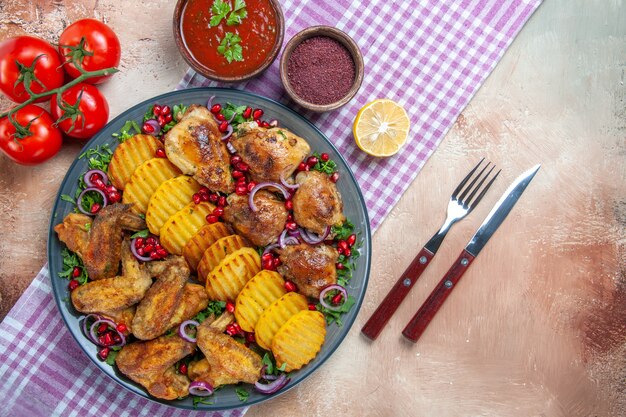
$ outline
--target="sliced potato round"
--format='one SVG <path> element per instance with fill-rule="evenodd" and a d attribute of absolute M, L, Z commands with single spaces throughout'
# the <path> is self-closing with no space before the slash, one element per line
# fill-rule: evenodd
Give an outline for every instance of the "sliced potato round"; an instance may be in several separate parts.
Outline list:
<path fill-rule="evenodd" d="M 162 183 L 151 196 L 149 202 L 146 212 L 146 222 L 151 233 L 159 236 L 160 230 L 169 218 L 192 201 L 192 196 L 200 189 L 200 185 L 191 177 L 185 175 L 181 175 L 170 179 Z"/>
<path fill-rule="evenodd" d="M 294 315 L 284 324 L 281 327 L 275 335 L 272 342 L 271 349 L 276 361 L 277 366 L 281 366 L 286 363 L 285 371 L 288 372 L 299 369 L 314 359 L 324 342 L 326 332 L 324 315 L 318 311 L 303 310 Z"/>
<path fill-rule="evenodd" d="M 261 270 L 261 262 L 260 257 L 256 250 L 245 247 L 237 250 L 224 258 L 208 275 L 206 281 L 206 289 L 210 300 L 226 301 L 227 300 L 235 300 L 241 290 L 248 281 Z"/>
<path fill-rule="evenodd" d="M 123 190 L 134 172 L 141 164 L 150 159 L 155 157 L 157 149 L 162 148 L 163 144 L 156 138 L 150 135 L 136 134 L 119 145 L 115 150 L 108 167 L 108 175 L 111 182 L 116 188 Z"/>
<path fill-rule="evenodd" d="M 219 239 L 227 236 L 232 233 L 228 226 L 223 221 L 211 224 L 207 224 L 204 226 L 195 234 L 191 238 L 184 247 L 182 253 L 190 267 L 195 271 L 205 251 L 209 247 Z M 203 278 L 203 283 L 206 276 L 206 274 Z"/>
<path fill-rule="evenodd" d="M 201 202 L 197 205 L 192 201 L 180 210 L 170 217 L 160 229 L 160 240 L 162 245 L 169 253 L 181 256 L 183 248 L 195 233 L 206 224 L 206 216 L 214 210 L 215 206 L 207 202 Z"/>
<path fill-rule="evenodd" d="M 253 332 L 260 316 L 267 307 L 273 302 L 285 294 L 284 281 L 280 274 L 274 271 L 262 270 L 249 281 L 246 284 L 239 294 L 236 300 L 235 315 L 236 320 L 243 330 L 249 332 Z"/>
<path fill-rule="evenodd" d="M 130 204 L 134 203 L 133 210 L 136 214 L 145 213 L 147 209 L 151 197 L 161 184 L 170 179 L 180 175 L 180 170 L 165 158 L 152 158 L 143 163 L 135 170 L 126 184 L 123 194 L 122 202 L 126 204 Z"/>
<path fill-rule="evenodd" d="M 197 274 L 199 282 L 205 282 L 207 275 L 228 255 L 241 248 L 249 246 L 245 239 L 238 235 L 230 235 L 219 239 L 206 249 L 197 267 L 198 274 Z"/>
<path fill-rule="evenodd" d="M 304 295 L 294 292 L 288 292 L 273 302 L 263 311 L 258 320 L 255 327 L 255 334 L 257 343 L 263 348 L 267 350 L 271 349 L 273 339 L 275 335 L 282 326 L 285 323 L 294 315 L 300 311 L 308 309 L 307 299 Z"/>

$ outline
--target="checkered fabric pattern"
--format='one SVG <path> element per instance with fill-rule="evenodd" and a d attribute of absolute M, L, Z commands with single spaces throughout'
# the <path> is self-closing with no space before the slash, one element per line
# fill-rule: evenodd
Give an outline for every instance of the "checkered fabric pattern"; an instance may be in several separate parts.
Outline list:
<path fill-rule="evenodd" d="M 341 0 L 321 3 L 310 0 L 283 1 L 287 40 L 304 27 L 321 24 L 336 26 L 352 36 L 363 51 L 365 66 L 364 82 L 357 96 L 340 110 L 323 114 L 309 113 L 288 102 L 281 85 L 276 61 L 262 76 L 244 83 L 229 86 L 255 92 L 282 102 L 302 113 L 326 134 L 347 159 L 363 190 L 374 231 L 385 217 L 435 149 L 460 113 L 484 81 L 541 0 L 372 1 L 368 2 Z M 82 352 L 65 327 L 52 297 L 48 270 L 46 265 L 0 325 L 0 396 L 3 400 L 0 416 L 186 416 L 198 413 L 179 410 L 146 400 L 122 389 L 99 371 Z M 384 159 L 370 158 L 354 145 L 351 131 L 352 121 L 359 108 L 371 100 L 383 97 L 396 100 L 409 110 L 412 123 L 410 139 L 396 156 Z M 216 85 L 190 70 L 181 81 L 178 88 Z M 214 417 L 240 417 L 246 412 L 246 408 L 205 414 Z"/>

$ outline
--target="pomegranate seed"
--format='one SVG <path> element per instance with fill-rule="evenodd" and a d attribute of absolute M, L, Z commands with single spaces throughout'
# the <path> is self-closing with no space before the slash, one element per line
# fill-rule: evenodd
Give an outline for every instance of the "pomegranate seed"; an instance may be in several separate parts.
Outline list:
<path fill-rule="evenodd" d="M 227 206 L 227 201 L 225 196 L 219 196 L 217 203 L 218 206 L 223 207 Z"/>
<path fill-rule="evenodd" d="M 348 244 L 347 242 L 343 240 L 339 240 L 337 244 L 338 249 L 341 249 L 343 251 L 348 248 Z"/>
<path fill-rule="evenodd" d="M 261 257 L 262 260 L 264 261 L 269 259 L 270 261 L 274 257 L 272 253 L 269 252 L 264 254 Z"/>
<path fill-rule="evenodd" d="M 287 292 L 293 292 L 297 291 L 297 287 L 295 283 L 289 280 L 286 280 L 284 286 Z"/>
<path fill-rule="evenodd" d="M 257 120 L 253 120 L 257 123 L 257 126 L 262 127 L 262 121 L 258 119 L 255 119 Z"/>
<path fill-rule="evenodd" d="M 114 191 L 118 191 L 117 190 L 113 185 L 109 185 L 105 187 L 103 191 L 107 192 L 105 193 L 110 193 Z"/>
<path fill-rule="evenodd" d="M 224 133 L 225 132 L 228 130 L 228 122 L 226 121 L 221 121 L 218 127 L 220 132 Z"/>
<path fill-rule="evenodd" d="M 250 118 L 252 114 L 252 108 L 250 107 L 245 107 L 247 108 L 243 111 L 242 116 L 246 119 Z"/>
<path fill-rule="evenodd" d="M 274 270 L 274 264 L 273 259 L 267 259 L 262 261 L 262 268 L 268 270 Z"/>
<path fill-rule="evenodd" d="M 210 195 L 206 193 L 201 193 L 200 196 L 201 201 L 208 202 L 210 199 Z"/>
<path fill-rule="evenodd" d="M 162 148 L 158 148 L 155 152 L 155 156 L 159 158 L 166 158 L 166 153 L 164 149 Z"/>
<path fill-rule="evenodd" d="M 170 123 L 173 119 L 173 118 L 172 114 L 166 114 L 168 115 L 164 115 L 163 117 L 166 124 Z"/>
<path fill-rule="evenodd" d="M 289 222 L 293 221 L 293 214 L 289 213 L 287 217 L 287 222 Z"/>
<path fill-rule="evenodd" d="M 228 324 L 225 329 L 225 331 L 227 335 L 232 336 L 234 335 L 234 331 L 232 325 L 233 324 Z"/>
<path fill-rule="evenodd" d="M 171 115 L 171 108 L 167 105 L 166 105 L 162 107 L 160 113 L 158 113 L 164 116 L 169 115 Z"/>
<path fill-rule="evenodd" d="M 346 248 L 343 252 L 344 256 L 349 257 L 351 256 L 351 250 L 350 248 Z"/>
<path fill-rule="evenodd" d="M 328 153 L 322 153 L 320 156 L 320 158 L 322 161 L 323 162 L 327 162 L 330 158 Z"/>
<path fill-rule="evenodd" d="M 164 117 L 165 116 L 160 115 L 157 117 L 157 121 L 160 127 L 164 127 L 166 123 Z"/>
<path fill-rule="evenodd" d="M 168 252 L 164 249 L 162 248 L 160 248 L 156 251 L 159 258 L 163 258 L 167 256 L 168 254 Z"/>
<path fill-rule="evenodd" d="M 121 199 L 121 195 L 119 192 L 115 191 L 108 194 L 108 198 L 110 203 L 116 203 L 120 201 Z"/>
<path fill-rule="evenodd" d="M 312 168 L 313 167 L 319 162 L 318 158 L 314 156 L 310 156 L 307 160 L 307 165 Z"/>
<path fill-rule="evenodd" d="M 80 276 L 82 271 L 80 267 L 77 266 L 73 268 L 72 275 L 73 278 L 76 278 Z"/>
<path fill-rule="evenodd" d="M 154 246 L 155 245 L 148 244 L 143 247 L 143 248 L 145 252 L 151 252 L 155 249 Z"/>
<path fill-rule="evenodd" d="M 226 119 L 224 115 L 220 113 L 221 114 L 217 114 L 215 117 L 218 121 L 223 122 L 221 121 L 226 121 Z"/>
<path fill-rule="evenodd" d="M 217 104 L 212 105 L 211 109 L 211 113 L 216 114 L 220 113 L 220 112 L 222 108 L 220 104 L 219 103 Z"/>
<path fill-rule="evenodd" d="M 242 161 L 238 163 L 237 163 L 236 167 L 239 171 L 246 172 L 249 170 L 249 165 Z"/>
<path fill-rule="evenodd" d="M 144 243 L 144 238 L 140 237 L 137 237 L 135 243 L 135 248 L 138 249 L 142 247 L 143 247 Z"/>
<path fill-rule="evenodd" d="M 335 266 L 336 266 L 336 269 L 341 270 L 345 269 L 345 268 L 344 264 L 337 262 Z"/>
<path fill-rule="evenodd" d="M 193 201 L 195 204 L 199 204 L 202 200 L 200 195 L 197 193 L 195 193 L 192 197 Z"/>
<path fill-rule="evenodd" d="M 286 200 L 285 203 L 285 208 L 288 210 L 292 210 L 293 208 L 293 204 L 292 200 Z"/>
<path fill-rule="evenodd" d="M 124 323 L 119 323 L 116 327 L 117 331 L 121 332 L 119 333 L 123 333 L 127 332 L 128 328 L 127 327 Z"/>
<path fill-rule="evenodd" d="M 211 224 L 218 222 L 219 218 L 213 214 L 210 214 L 206 216 L 206 221 Z"/>
<path fill-rule="evenodd" d="M 238 170 L 233 170 L 232 173 L 233 178 L 237 179 L 243 177 L 244 175 L 244 173 Z"/>
<path fill-rule="evenodd" d="M 145 242 L 148 245 L 156 245 L 158 243 L 157 239 L 153 236 L 151 236 L 147 238 Z"/>
<path fill-rule="evenodd" d="M 236 331 L 236 333 L 242 333 L 242 330 L 239 324 L 235 322 L 231 324 Z"/>
<path fill-rule="evenodd" d="M 277 257 L 273 259 L 273 265 L 274 269 L 275 269 L 282 264 L 282 260 L 281 262 L 280 258 Z"/>
<path fill-rule="evenodd" d="M 90 211 L 90 213 L 94 214 L 96 213 L 101 209 L 101 205 L 99 203 L 95 203 L 91 206 Z"/>
<path fill-rule="evenodd" d="M 109 347 L 105 347 L 98 352 L 98 356 L 102 361 L 106 360 L 109 354 L 110 350 L 110 348 Z"/>
<path fill-rule="evenodd" d="M 271 127 L 269 123 L 266 121 L 262 121 L 261 123 L 261 127 L 266 128 L 267 128 Z"/>
<path fill-rule="evenodd" d="M 308 303 L 308 309 L 312 311 L 315 311 L 316 309 L 316 305 L 313 303 Z"/>
<path fill-rule="evenodd" d="M 290 221 L 285 224 L 285 228 L 292 231 L 296 230 L 298 226 L 297 225 L 295 222 L 291 221 Z"/>
<path fill-rule="evenodd" d="M 151 259 L 159 259 L 160 257 L 157 251 L 156 250 L 152 250 L 154 251 L 151 251 L 149 256 L 150 256 Z"/>
<path fill-rule="evenodd" d="M 341 293 L 339 293 L 332 297 L 331 302 L 334 305 L 338 305 L 342 302 L 343 296 L 343 294 Z"/>
<path fill-rule="evenodd" d="M 219 195 L 215 193 L 212 193 L 208 195 L 208 198 L 211 203 L 217 203 L 219 200 Z"/>
<path fill-rule="evenodd" d="M 255 334 L 252 332 L 246 332 L 245 335 L 245 340 L 249 343 L 256 343 Z"/>
<path fill-rule="evenodd" d="M 350 247 L 354 246 L 354 245 L 356 242 L 356 234 L 351 234 L 346 240 L 346 241 Z"/>
<path fill-rule="evenodd" d="M 137 248 L 136 251 L 139 256 L 143 256 L 145 255 L 145 251 L 143 247 L 139 247 L 141 248 Z"/>
<path fill-rule="evenodd" d="M 231 301 L 227 301 L 225 307 L 226 311 L 230 313 L 234 313 L 235 309 L 235 305 Z"/>
<path fill-rule="evenodd" d="M 337 182 L 339 178 L 339 174 L 338 172 L 334 172 L 331 176 L 330 174 L 330 180 L 334 183 L 336 183 Z"/>
<path fill-rule="evenodd" d="M 152 125 L 146 122 L 142 125 L 142 131 L 148 134 L 154 133 L 155 129 Z"/>
<path fill-rule="evenodd" d="M 232 156 L 230 161 L 232 165 L 237 165 L 240 161 L 241 163 L 241 157 L 239 155 L 235 155 L 233 156 Z"/>
<path fill-rule="evenodd" d="M 186 375 L 188 370 L 187 365 L 185 363 L 181 363 L 179 366 L 179 373 Z"/>
<path fill-rule="evenodd" d="M 97 180 L 102 180 L 102 176 L 98 173 L 93 173 L 90 177 L 91 182 L 95 182 Z"/>
<path fill-rule="evenodd" d="M 119 334 L 115 333 L 112 337 L 113 337 L 113 341 L 115 344 L 119 344 L 121 341 L 121 336 L 120 338 Z"/>
<path fill-rule="evenodd" d="M 103 335 L 103 345 L 108 346 L 114 343 L 113 338 L 111 332 L 108 332 Z"/>
<path fill-rule="evenodd" d="M 246 182 L 246 178 L 244 177 L 239 178 L 237 179 L 237 183 L 239 184 L 243 183 L 244 185 Z"/>
<path fill-rule="evenodd" d="M 156 116 L 160 115 L 162 110 L 162 106 L 155 104 L 153 107 L 153 114 Z"/>
<path fill-rule="evenodd" d="M 248 191 L 246 184 L 245 183 L 243 184 L 237 184 L 235 191 L 237 195 L 245 195 L 249 192 Z"/>
<path fill-rule="evenodd" d="M 252 114 L 253 119 L 260 119 L 262 117 L 264 113 L 262 109 L 255 109 Z"/>
<path fill-rule="evenodd" d="M 213 210 L 213 214 L 219 217 L 221 217 L 224 213 L 224 211 L 223 207 L 217 207 Z"/>
<path fill-rule="evenodd" d="M 300 171 L 304 171 L 307 166 L 305 163 L 306 162 L 302 162 L 298 165 L 297 170 Z"/>
<path fill-rule="evenodd" d="M 247 186 L 247 190 L 251 192 L 253 188 L 257 186 L 256 182 L 252 181 L 250 181 Z"/>
<path fill-rule="evenodd" d="M 97 332 L 101 334 L 104 334 L 107 330 L 108 329 L 108 325 L 105 323 L 101 323 L 98 327 Z"/>
<path fill-rule="evenodd" d="M 93 181 L 95 187 L 101 190 L 105 190 L 106 186 L 102 180 L 103 179 L 97 179 Z"/>
<path fill-rule="evenodd" d="M 72 291 L 76 289 L 80 284 L 79 284 L 78 280 L 74 279 L 70 280 L 70 281 L 68 285 L 69 290 Z"/>

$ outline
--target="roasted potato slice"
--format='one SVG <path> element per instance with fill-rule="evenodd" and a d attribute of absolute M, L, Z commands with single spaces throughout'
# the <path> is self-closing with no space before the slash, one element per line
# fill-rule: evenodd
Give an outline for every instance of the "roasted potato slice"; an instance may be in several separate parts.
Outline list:
<path fill-rule="evenodd" d="M 260 316 L 267 307 L 273 302 L 285 294 L 284 281 L 280 274 L 274 271 L 263 270 L 258 273 L 249 281 L 246 284 L 239 294 L 236 300 L 235 317 L 237 322 L 244 331 L 253 332 Z"/>
<path fill-rule="evenodd" d="M 201 282 L 205 282 L 207 275 L 228 255 L 239 249 L 249 246 L 245 239 L 238 235 L 230 235 L 219 239 L 206 249 L 200 262 L 197 267 L 198 275 L 198 280 Z"/>
<path fill-rule="evenodd" d="M 165 158 L 152 158 L 141 164 L 133 173 L 125 185 L 125 187 L 122 198 L 122 202 L 126 204 L 130 204 L 134 203 L 133 211 L 138 214 L 146 212 L 151 197 L 163 182 L 180 175 L 180 170 Z"/>
<path fill-rule="evenodd" d="M 268 306 L 260 316 L 255 327 L 255 333 L 257 344 L 266 350 L 270 350 L 275 335 L 284 324 L 294 315 L 300 311 L 309 309 L 306 297 L 296 292 L 288 292 Z"/>
<path fill-rule="evenodd" d="M 261 270 L 261 262 L 260 257 L 256 250 L 249 248 L 242 248 L 225 257 L 208 275 L 206 281 L 206 289 L 210 300 L 235 300 L 237 296 L 245 284 L 255 275 Z"/>
<path fill-rule="evenodd" d="M 170 217 L 187 205 L 192 200 L 192 196 L 199 190 L 200 186 L 193 178 L 185 175 L 181 175 L 170 179 L 164 182 L 159 186 L 151 197 L 146 212 L 146 222 L 151 233 L 159 236 L 160 230 Z"/>
<path fill-rule="evenodd" d="M 294 315 L 278 330 L 273 339 L 271 346 L 271 350 L 275 357 L 277 366 L 281 366 L 286 363 L 285 371 L 289 372 L 300 369 L 314 358 L 320 350 L 324 342 L 326 332 L 324 315 L 318 311 L 303 310 Z"/>
<path fill-rule="evenodd" d="M 108 168 L 108 174 L 111 184 L 117 188 L 123 190 L 137 168 L 146 161 L 156 156 L 156 150 L 164 146 L 158 139 L 150 135 L 137 134 L 120 144 L 115 150 Z"/>
<path fill-rule="evenodd" d="M 232 232 L 226 224 L 221 222 L 204 225 L 195 235 L 194 234 L 184 247 L 182 253 L 189 265 L 195 271 L 206 249 L 219 239 L 230 235 Z"/>
<path fill-rule="evenodd" d="M 170 217 L 160 229 L 160 241 L 163 246 L 170 254 L 181 255 L 183 248 L 193 235 L 206 224 L 206 216 L 214 210 L 215 206 L 207 202 L 203 202 L 196 204 L 192 201 L 180 210 Z"/>

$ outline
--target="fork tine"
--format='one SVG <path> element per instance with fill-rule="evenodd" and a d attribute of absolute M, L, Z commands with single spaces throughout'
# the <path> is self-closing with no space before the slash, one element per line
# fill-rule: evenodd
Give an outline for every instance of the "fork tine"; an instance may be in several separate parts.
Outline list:
<path fill-rule="evenodd" d="M 479 162 L 466 176 L 459 184 L 453 192 L 452 194 L 452 198 L 457 199 L 458 194 L 464 186 L 469 179 L 479 167 L 481 165 L 485 158 L 483 157 Z"/>
<path fill-rule="evenodd" d="M 491 164 L 492 163 L 488 161 L 487 163 L 478 174 L 470 183 L 464 190 L 460 196 L 458 197 L 458 201 L 463 202 L 463 201 L 467 201 L 465 198 L 471 191 L 474 187 L 475 183 L 479 180 L 485 171 Z M 465 205 L 465 203 L 462 204 Z"/>
<path fill-rule="evenodd" d="M 500 169 L 485 187 L 475 200 L 470 202 L 471 198 L 469 200 L 468 198 L 468 203 L 470 206 L 470 211 L 479 203 L 490 187 L 498 176 L 501 171 Z"/>
<path fill-rule="evenodd" d="M 489 176 L 494 169 L 496 165 L 492 165 L 491 168 L 480 181 L 471 191 L 470 195 L 465 198 L 465 195 L 462 202 L 465 205 L 469 205 L 472 199 L 477 192 L 481 187 L 482 185 Z M 477 180 L 478 180 L 485 170 L 484 168 L 476 179 Z"/>

